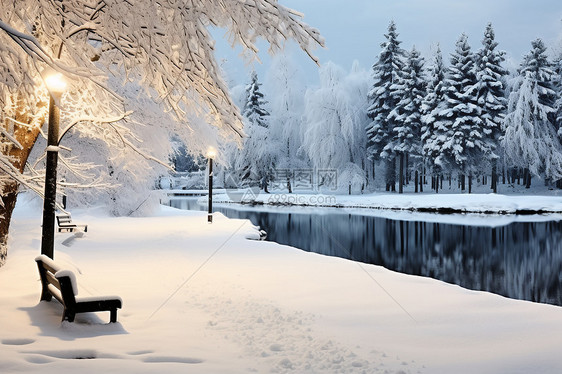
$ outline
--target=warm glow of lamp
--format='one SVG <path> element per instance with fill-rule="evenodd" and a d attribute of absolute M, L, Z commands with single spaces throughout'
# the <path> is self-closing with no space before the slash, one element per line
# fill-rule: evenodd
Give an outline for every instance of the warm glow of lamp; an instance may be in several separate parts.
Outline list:
<path fill-rule="evenodd" d="M 60 73 L 52 73 L 45 77 L 45 82 L 49 91 L 52 93 L 59 94 L 63 93 L 65 91 L 67 84 L 62 74 Z"/>
<path fill-rule="evenodd" d="M 207 151 L 207 158 L 214 159 L 216 157 L 217 153 L 214 147 L 209 147 Z"/>

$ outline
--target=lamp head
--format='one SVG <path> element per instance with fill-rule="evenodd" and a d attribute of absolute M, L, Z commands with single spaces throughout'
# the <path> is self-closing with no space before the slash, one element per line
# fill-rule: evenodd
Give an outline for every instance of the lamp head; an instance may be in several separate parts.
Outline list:
<path fill-rule="evenodd" d="M 45 77 L 45 82 L 49 91 L 52 93 L 57 94 L 62 94 L 66 88 L 67 84 L 62 74 L 58 72 L 53 72 Z"/>
<path fill-rule="evenodd" d="M 217 153 L 214 147 L 209 147 L 206 154 L 207 158 L 214 159 L 216 157 Z"/>

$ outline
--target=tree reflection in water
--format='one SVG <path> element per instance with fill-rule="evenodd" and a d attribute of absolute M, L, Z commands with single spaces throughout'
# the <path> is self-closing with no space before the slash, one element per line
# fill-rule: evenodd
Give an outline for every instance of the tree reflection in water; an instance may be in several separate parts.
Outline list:
<path fill-rule="evenodd" d="M 281 212 L 266 212 L 238 210 L 223 206 L 216 208 L 230 218 L 247 218 L 267 231 L 269 240 L 317 253 L 378 265 L 403 273 L 430 277 L 459 285 L 469 289 L 487 291 L 513 298 L 558 305 L 562 306 L 562 222 L 557 221 L 539 222 L 519 222 L 497 227 L 469 226 L 429 222 L 405 221 L 353 214 L 300 214 Z M 173 203 L 177 207 L 187 208 Z"/>

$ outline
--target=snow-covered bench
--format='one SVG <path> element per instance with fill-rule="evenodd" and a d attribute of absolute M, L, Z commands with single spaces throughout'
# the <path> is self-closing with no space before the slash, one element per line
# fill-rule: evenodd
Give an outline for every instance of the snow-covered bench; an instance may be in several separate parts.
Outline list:
<path fill-rule="evenodd" d="M 122 300 L 118 297 L 112 296 L 77 298 L 78 290 L 75 276 L 73 272 L 68 270 L 62 270 L 55 262 L 45 255 L 40 255 L 35 260 L 37 263 L 41 279 L 42 285 L 41 301 L 49 301 L 54 297 L 63 305 L 64 309 L 62 321 L 66 321 L 73 322 L 77 313 L 105 311 L 110 311 L 110 322 L 117 322 L 117 309 L 122 307 Z"/>
<path fill-rule="evenodd" d="M 79 227 L 83 227 L 84 228 L 84 232 L 87 232 L 87 225 L 82 225 L 84 224 L 78 225 L 73 223 L 70 214 L 65 214 L 63 215 L 57 215 L 56 217 L 58 225 L 58 232 L 62 232 L 64 231 L 69 232 L 73 232 L 79 228 Z"/>

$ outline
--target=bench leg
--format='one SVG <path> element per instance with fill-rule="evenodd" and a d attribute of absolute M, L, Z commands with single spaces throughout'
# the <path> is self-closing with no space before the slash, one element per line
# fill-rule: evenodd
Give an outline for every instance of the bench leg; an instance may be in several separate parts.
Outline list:
<path fill-rule="evenodd" d="M 68 320 L 66 321 L 70 322 L 74 322 L 75 318 L 75 313 L 70 311 L 66 309 L 65 309 L 63 313 L 63 316 L 62 321 Z"/>
<path fill-rule="evenodd" d="M 110 312 L 110 322 L 113 323 L 117 322 L 117 309 L 112 309 Z"/>
<path fill-rule="evenodd" d="M 52 297 L 52 296 L 48 290 L 44 288 L 42 291 L 40 301 L 47 301 L 47 302 L 51 301 Z"/>

